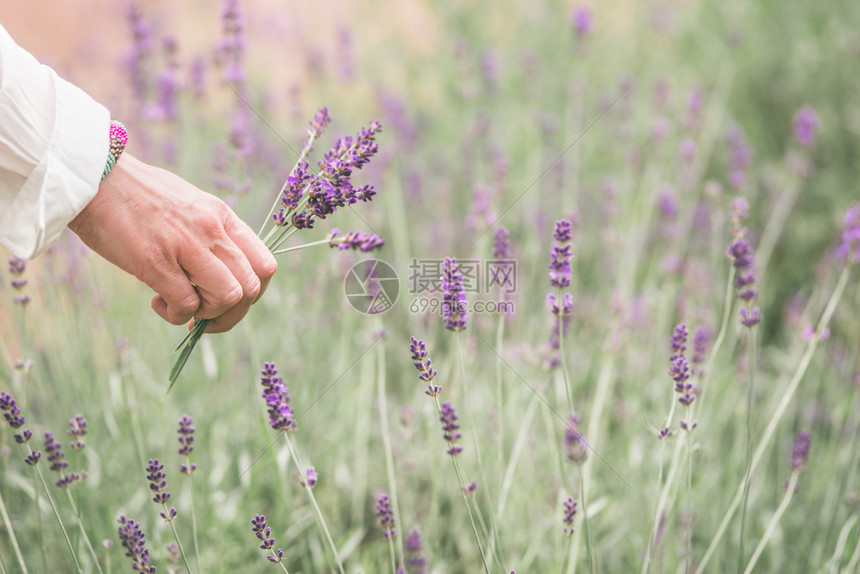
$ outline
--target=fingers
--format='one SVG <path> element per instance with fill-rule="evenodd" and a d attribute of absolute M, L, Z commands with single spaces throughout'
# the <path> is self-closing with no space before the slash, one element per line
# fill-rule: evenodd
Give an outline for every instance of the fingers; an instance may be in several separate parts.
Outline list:
<path fill-rule="evenodd" d="M 193 316 L 200 319 L 212 319 L 221 315 L 246 300 L 245 290 L 248 289 L 255 297 L 259 289 L 259 281 L 251 281 L 247 271 L 242 269 L 241 260 L 231 252 L 237 248 L 222 244 L 208 250 L 199 250 L 189 254 L 179 261 L 188 276 L 187 280 L 193 282 L 200 299 L 200 304 Z M 236 269 L 234 273 L 221 257 L 228 261 Z M 247 283 L 240 283 L 239 276 Z M 245 266 L 250 269 L 246 261 Z"/>
<path fill-rule="evenodd" d="M 242 221 L 231 213 L 225 222 L 225 231 L 246 258 L 253 272 L 260 282 L 259 292 L 252 302 L 256 302 L 265 291 L 273 275 L 277 269 L 277 261 L 270 251 L 253 231 Z"/>
<path fill-rule="evenodd" d="M 165 320 L 176 325 L 183 324 L 192 318 L 200 306 L 201 301 L 198 293 L 191 284 L 188 277 L 176 262 L 164 256 L 149 256 L 145 281 L 159 294 L 151 300 L 151 306 L 155 312 Z"/>

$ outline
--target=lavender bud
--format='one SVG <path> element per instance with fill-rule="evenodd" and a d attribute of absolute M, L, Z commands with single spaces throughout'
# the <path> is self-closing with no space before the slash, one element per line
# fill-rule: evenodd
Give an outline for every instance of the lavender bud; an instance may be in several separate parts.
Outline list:
<path fill-rule="evenodd" d="M 262 397 L 266 402 L 270 425 L 273 429 L 285 431 L 295 429 L 292 410 L 290 406 L 290 397 L 288 389 L 281 377 L 277 375 L 277 370 L 274 363 L 266 362 L 261 373 L 261 384 L 263 388 Z"/>
<path fill-rule="evenodd" d="M 407 562 L 410 574 L 426 574 L 427 561 L 422 551 L 422 546 L 419 531 L 413 530 L 408 536 L 406 542 L 406 550 L 408 555 Z"/>
<path fill-rule="evenodd" d="M 64 459 L 65 455 L 62 449 L 62 445 L 54 439 L 52 433 L 46 431 L 44 444 L 48 459 L 51 463 L 50 470 L 57 472 L 61 472 L 69 465 Z"/>
<path fill-rule="evenodd" d="M 460 272 L 459 267 L 455 258 L 448 257 L 444 260 L 442 268 L 442 281 L 443 299 L 442 303 L 443 315 L 443 321 L 446 329 L 453 331 L 461 331 L 465 329 L 468 317 L 466 296 L 463 284 L 464 277 Z"/>
<path fill-rule="evenodd" d="M 82 414 L 78 414 L 68 421 L 70 428 L 67 432 L 68 436 L 72 437 L 71 448 L 77 452 L 82 451 L 85 447 L 85 443 L 80 439 L 87 434 L 87 428 L 88 424 L 85 418 Z"/>
<path fill-rule="evenodd" d="M 132 559 L 132 569 L 141 572 L 148 574 L 154 574 L 157 569 L 149 564 L 149 552 L 145 547 L 145 535 L 141 528 L 139 523 L 122 516 L 118 520 L 119 526 L 118 531 L 118 535 L 122 545 L 126 550 L 126 555 Z"/>
<path fill-rule="evenodd" d="M 493 257 L 497 259 L 511 259 L 511 248 L 508 231 L 503 227 L 499 227 L 494 234 Z"/>
<path fill-rule="evenodd" d="M 791 465 L 793 470 L 800 470 L 807 461 L 811 442 L 811 435 L 807 432 L 804 431 L 797 434 L 793 447 L 791 458 Z"/>
<path fill-rule="evenodd" d="M 818 115 L 810 105 L 804 105 L 795 112 L 793 119 L 795 137 L 800 144 L 805 147 L 810 147 L 814 144 L 820 123 Z"/>
<path fill-rule="evenodd" d="M 860 202 L 853 205 L 847 210 L 843 220 L 843 224 L 841 236 L 841 242 L 836 251 L 836 258 L 850 265 L 860 260 Z"/>
<path fill-rule="evenodd" d="M 586 461 L 588 450 L 588 445 L 578 428 L 580 418 L 575 413 L 569 416 L 567 425 L 565 431 L 565 449 L 568 460 L 575 463 L 580 463 Z"/>
<path fill-rule="evenodd" d="M 563 523 L 565 524 L 564 533 L 568 537 L 573 535 L 574 531 L 573 525 L 574 517 L 577 511 L 577 504 L 579 503 L 570 496 L 564 503 L 564 516 Z"/>
<path fill-rule="evenodd" d="M 393 515 L 388 495 L 385 493 L 380 493 L 377 498 L 376 510 L 376 514 L 379 519 L 379 522 L 384 538 L 391 538 L 395 536 L 396 532 Z"/>
<path fill-rule="evenodd" d="M 448 454 L 454 456 L 463 451 L 462 446 L 455 443 L 463 436 L 459 433 L 460 425 L 457 423 L 458 417 L 454 408 L 448 401 L 442 405 L 440 413 L 440 419 L 442 423 L 444 433 L 443 437 L 449 444 Z"/>

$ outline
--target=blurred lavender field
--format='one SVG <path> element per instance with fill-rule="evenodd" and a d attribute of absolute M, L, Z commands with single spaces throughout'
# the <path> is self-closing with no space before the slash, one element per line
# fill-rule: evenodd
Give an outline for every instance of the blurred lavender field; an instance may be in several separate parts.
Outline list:
<path fill-rule="evenodd" d="M 47 3 L 0 7 L 0 20 L 18 42 L 108 106 L 130 131 L 129 153 L 172 170 L 228 202 L 255 230 L 265 221 L 311 132 L 320 132 L 306 170 L 329 174 L 351 144 L 337 139 L 382 124 L 370 161 L 352 174 L 356 191 L 375 188 L 373 202 L 346 205 L 288 239 L 280 248 L 319 243 L 281 255 L 273 284 L 244 321 L 228 334 L 203 337 L 170 395 L 166 382 L 183 330 L 164 323 L 148 309 L 148 289 L 91 254 L 71 232 L 37 260 L 0 267 L 0 451 L 0 565 L 3 572 L 108 572 L 156 566 L 158 572 L 542 573 L 555 572 L 860 572 L 860 325 L 856 261 L 860 247 L 860 78 L 860 4 L 841 0 L 597 2 L 317 2 L 312 5 L 268 0 L 187 1 Z M 351 292 L 351 267 L 369 258 L 381 260 L 398 276 L 396 300 L 379 266 L 371 296 Z"/>

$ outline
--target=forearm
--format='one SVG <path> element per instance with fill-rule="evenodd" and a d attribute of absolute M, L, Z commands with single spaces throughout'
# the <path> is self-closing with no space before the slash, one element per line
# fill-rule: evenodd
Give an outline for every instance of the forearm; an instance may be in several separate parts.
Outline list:
<path fill-rule="evenodd" d="M 110 118 L 108 111 L 77 87 L 64 80 L 48 67 L 42 65 L 28 52 L 15 44 L 4 28 L 0 25 L 0 243 L 19 257 L 30 258 L 37 255 L 51 244 L 95 195 L 108 153 L 108 133 Z"/>

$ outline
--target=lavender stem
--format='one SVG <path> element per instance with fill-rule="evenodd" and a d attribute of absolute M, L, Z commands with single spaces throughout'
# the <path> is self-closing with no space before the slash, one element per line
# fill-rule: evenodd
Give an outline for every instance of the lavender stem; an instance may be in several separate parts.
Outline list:
<path fill-rule="evenodd" d="M 0 494 L 0 511 L 5 529 L 9 535 L 19 565 L 23 574 L 28 574 L 28 571 L 16 537 L 1 493 Z"/>
<path fill-rule="evenodd" d="M 794 395 L 809 365 L 821 339 L 821 335 L 827 327 L 843 294 L 850 277 L 850 269 L 846 266 L 841 273 L 836 287 L 827 304 L 814 334 L 810 339 L 806 350 L 776 410 L 772 416 L 754 453 L 750 467 L 750 475 L 754 472 L 761 459 L 764 455 L 764 451 L 771 439 L 779 423 Z M 709 560 L 714 553 L 723 535 L 741 500 L 744 485 L 741 484 L 704 556 L 698 566 L 697 572 L 702 573 Z"/>
<path fill-rule="evenodd" d="M 791 501 L 795 491 L 800 472 L 799 470 L 794 470 L 791 476 L 783 499 L 767 527 L 765 532 L 744 571 L 744 574 L 751 574 L 757 562 L 765 548 L 777 525 L 782 515 Z"/>

